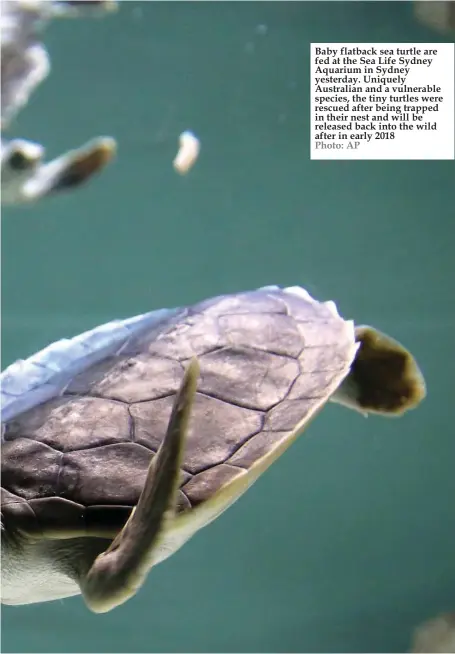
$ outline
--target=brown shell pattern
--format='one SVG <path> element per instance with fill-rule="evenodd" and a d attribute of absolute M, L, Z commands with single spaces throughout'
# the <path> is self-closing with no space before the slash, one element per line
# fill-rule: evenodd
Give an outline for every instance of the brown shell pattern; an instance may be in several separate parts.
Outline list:
<path fill-rule="evenodd" d="M 148 467 L 164 435 L 174 397 L 182 378 L 185 364 L 194 354 L 198 356 L 201 373 L 189 431 L 178 499 L 178 511 L 185 511 L 205 500 L 293 432 L 297 424 L 303 421 L 317 400 L 328 397 L 328 390 L 350 362 L 352 339 L 344 321 L 323 304 L 279 292 L 258 291 L 206 301 L 183 311 L 179 319 L 165 324 L 159 335 L 154 333 L 131 342 L 120 354 L 93 366 L 73 379 L 65 393 L 23 414 L 6 425 L 2 450 L 2 510 L 5 521 L 10 516 L 18 524 L 63 528 L 106 524 L 121 526 L 139 497 Z"/>

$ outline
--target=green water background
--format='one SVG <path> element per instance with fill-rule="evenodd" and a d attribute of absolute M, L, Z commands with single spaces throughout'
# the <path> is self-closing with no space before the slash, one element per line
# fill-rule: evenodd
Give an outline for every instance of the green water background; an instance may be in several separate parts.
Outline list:
<path fill-rule="evenodd" d="M 320 299 L 335 299 L 342 315 L 375 325 L 405 342 L 416 355 L 427 378 L 428 397 L 419 410 L 399 420 L 364 419 L 340 407 L 329 406 L 304 435 L 237 505 L 151 574 L 145 587 L 125 606 L 105 616 L 90 615 L 79 598 L 2 610 L 2 649 L 6 652 L 355 652 L 406 651 L 410 629 L 421 620 L 455 606 L 454 262 L 455 230 L 454 162 L 310 162 L 309 157 L 309 42 L 437 42 L 445 39 L 414 22 L 410 5 L 403 2 L 123 3 L 119 14 L 102 20 L 72 21 L 52 25 L 46 39 L 53 58 L 53 73 L 19 118 L 16 134 L 43 142 L 52 156 L 97 134 L 113 134 L 119 141 L 119 160 L 85 190 L 27 209 L 4 210 L 2 225 L 2 367 L 59 338 L 71 335 L 110 319 L 272 283 L 301 284 Z M 202 140 L 201 158 L 187 179 L 178 177 L 171 167 L 180 131 L 192 128 Z"/>

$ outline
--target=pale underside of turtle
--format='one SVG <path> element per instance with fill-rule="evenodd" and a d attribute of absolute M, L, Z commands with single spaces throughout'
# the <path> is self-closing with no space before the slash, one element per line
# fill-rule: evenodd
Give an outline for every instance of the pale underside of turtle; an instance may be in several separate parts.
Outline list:
<path fill-rule="evenodd" d="M 89 608 L 100 613 L 131 598 L 142 584 L 152 566 L 169 557 L 195 533 L 225 511 L 285 451 L 329 399 L 366 414 L 398 415 L 417 405 L 425 395 L 424 380 L 413 357 L 399 343 L 370 327 L 357 327 L 340 317 L 333 302 L 319 303 L 300 288 L 265 287 L 255 291 L 214 298 L 187 308 L 152 312 L 131 319 L 109 323 L 70 340 L 59 341 L 25 361 L 16 362 L 2 373 L 2 602 L 10 604 L 23 604 L 82 594 Z"/>
<path fill-rule="evenodd" d="M 50 20 L 57 17 L 76 17 L 105 11 L 115 7 L 115 3 L 101 0 L 85 0 L 81 1 L 63 0 L 0 0 L 1 52 L 1 124 L 2 132 L 9 127 L 14 117 L 27 103 L 31 94 L 48 75 L 50 70 L 49 56 L 45 47 L 39 39 L 41 32 Z M 115 141 L 108 137 L 95 138 L 78 148 L 67 152 L 48 162 L 44 161 L 44 148 L 40 144 L 16 138 L 7 140 L 1 137 L 1 204 L 19 204 L 30 203 L 55 193 L 74 189 L 87 181 L 111 160 L 115 152 Z"/>

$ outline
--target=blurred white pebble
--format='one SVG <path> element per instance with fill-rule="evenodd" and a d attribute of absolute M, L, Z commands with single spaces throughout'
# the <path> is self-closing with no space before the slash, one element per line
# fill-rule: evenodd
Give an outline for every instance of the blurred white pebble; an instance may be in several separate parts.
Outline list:
<path fill-rule="evenodd" d="M 414 632 L 411 653 L 455 653 L 455 613 L 449 613 L 423 623 L 416 628 Z"/>
<path fill-rule="evenodd" d="M 178 173 L 184 175 L 192 168 L 198 157 L 200 150 L 200 142 L 196 136 L 190 131 L 184 131 L 179 138 L 179 150 L 173 162 L 173 166 Z"/>

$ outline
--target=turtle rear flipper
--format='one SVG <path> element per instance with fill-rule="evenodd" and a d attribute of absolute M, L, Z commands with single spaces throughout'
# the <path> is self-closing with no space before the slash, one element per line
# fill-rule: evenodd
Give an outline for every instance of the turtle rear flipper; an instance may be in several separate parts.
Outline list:
<path fill-rule="evenodd" d="M 190 413 L 196 389 L 198 370 L 197 360 L 192 359 L 175 399 L 166 434 L 160 448 L 151 462 L 142 493 L 136 506 L 122 530 L 104 552 L 98 555 L 88 571 L 79 581 L 83 596 L 88 607 L 96 613 L 107 612 L 126 601 L 135 594 L 144 582 L 153 563 L 154 550 L 163 532 L 168 515 L 174 513 L 176 493 L 180 479 L 180 469 Z"/>
<path fill-rule="evenodd" d="M 332 397 L 332 401 L 339 403 L 365 414 L 374 413 L 388 416 L 399 415 L 415 407 L 424 399 L 426 392 L 424 378 L 413 356 L 398 342 L 387 335 L 369 326 L 360 326 L 355 329 L 356 340 L 360 345 L 348 375 Z"/>

